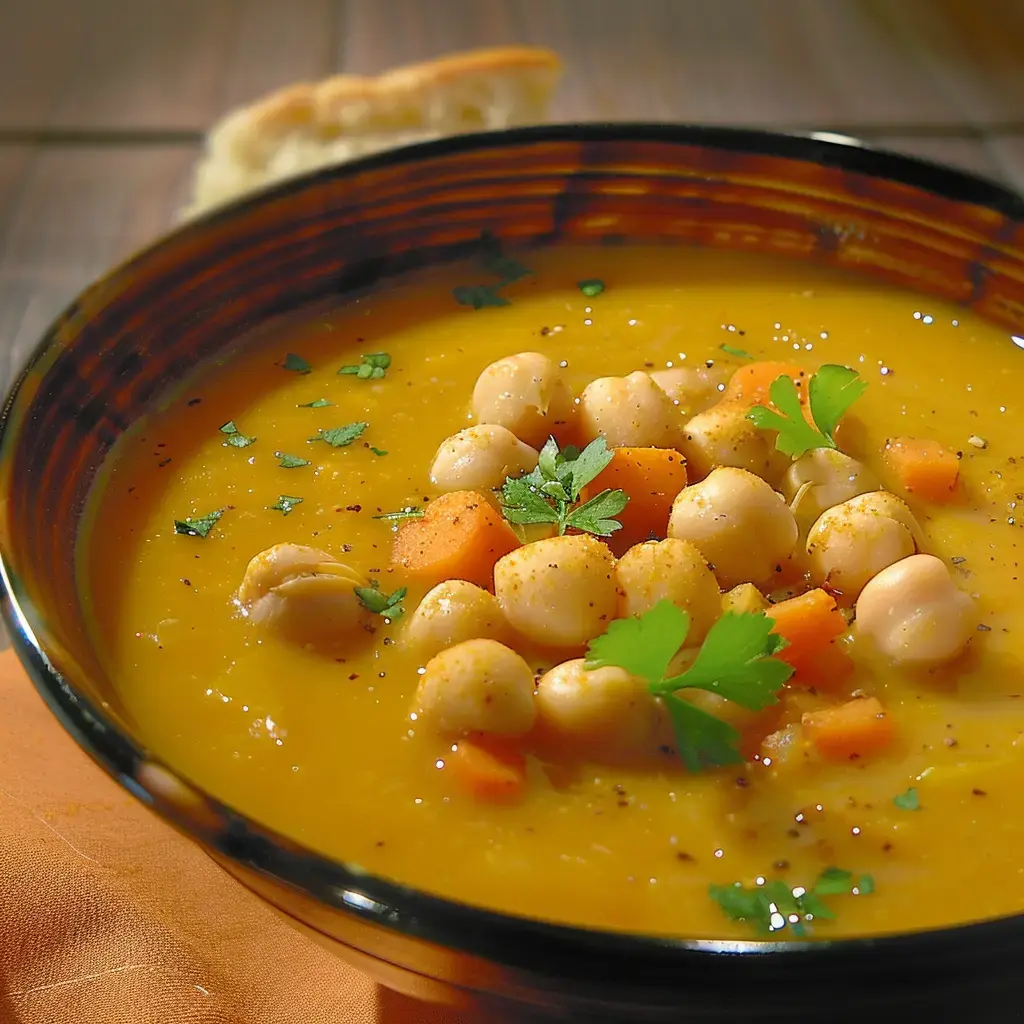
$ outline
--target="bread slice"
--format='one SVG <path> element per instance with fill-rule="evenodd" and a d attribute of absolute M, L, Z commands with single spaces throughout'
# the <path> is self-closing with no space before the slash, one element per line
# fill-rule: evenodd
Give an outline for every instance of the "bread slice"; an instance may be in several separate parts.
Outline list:
<path fill-rule="evenodd" d="M 203 156 L 196 169 L 191 202 L 182 215 L 189 218 L 262 186 L 313 169 L 407 143 L 467 132 L 546 121 L 549 101 L 562 71 L 557 54 L 541 48 L 510 47 L 468 51 L 389 71 L 377 77 L 338 75 L 318 82 L 290 85 L 242 108 L 230 112 L 209 131 Z"/>

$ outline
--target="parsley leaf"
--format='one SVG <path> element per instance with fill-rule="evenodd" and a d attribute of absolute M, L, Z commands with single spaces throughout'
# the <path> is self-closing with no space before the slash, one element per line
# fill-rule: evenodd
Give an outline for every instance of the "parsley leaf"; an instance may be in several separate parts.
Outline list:
<path fill-rule="evenodd" d="M 689 771 L 696 773 L 703 769 L 742 763 L 744 759 L 738 748 L 740 733 L 733 726 L 721 719 L 672 694 L 668 694 L 663 699 L 673 725 L 677 752 Z"/>
<path fill-rule="evenodd" d="M 743 761 L 738 748 L 739 734 L 730 725 L 679 697 L 677 692 L 689 688 L 708 690 L 751 710 L 759 710 L 778 701 L 778 692 L 794 670 L 790 666 L 773 657 L 786 643 L 770 631 L 774 623 L 762 612 L 723 615 L 710 630 L 690 667 L 680 674 L 666 678 L 671 661 L 683 645 L 689 632 L 690 616 L 664 599 L 639 617 L 614 621 L 603 635 L 590 642 L 585 662 L 585 668 L 617 666 L 646 680 L 651 693 L 662 698 L 673 722 L 678 753 L 690 771 Z"/>
<path fill-rule="evenodd" d="M 489 273 L 499 278 L 501 282 L 497 287 L 513 283 L 531 274 L 531 271 L 520 262 L 512 257 L 507 256 L 499 251 L 485 254 L 482 260 L 483 268 Z"/>
<path fill-rule="evenodd" d="M 582 294 L 587 297 L 595 297 L 603 293 L 606 289 L 605 283 L 599 279 L 585 279 L 578 282 L 577 286 Z"/>
<path fill-rule="evenodd" d="M 297 504 L 303 503 L 303 497 L 284 495 L 280 495 L 277 503 L 268 507 L 272 510 L 279 510 L 285 515 L 289 514 Z"/>
<path fill-rule="evenodd" d="M 868 382 L 860 378 L 856 371 L 840 365 L 830 364 L 822 366 L 811 378 L 809 385 L 809 401 L 812 417 L 819 430 L 835 444 L 833 435 L 842 417 L 855 401 L 861 397 L 868 387 Z"/>
<path fill-rule="evenodd" d="M 471 306 L 475 311 L 487 307 L 498 307 L 510 305 L 510 300 L 497 293 L 500 285 L 483 285 L 457 286 L 452 291 L 453 296 L 460 305 Z"/>
<path fill-rule="evenodd" d="M 384 377 L 391 364 L 391 356 L 387 353 L 372 353 L 362 355 L 360 364 L 342 366 L 337 372 L 342 375 L 355 375 L 360 379 L 379 379 Z"/>
<path fill-rule="evenodd" d="M 388 455 L 388 451 L 369 445 L 369 449 L 375 456 L 382 457 Z"/>
<path fill-rule="evenodd" d="M 611 623 L 605 633 L 590 642 L 586 659 L 586 668 L 590 669 L 615 666 L 649 681 L 662 679 L 670 663 L 682 645 L 689 630 L 690 618 L 689 613 L 668 600 L 658 601 L 646 614 L 636 618 L 616 620 Z"/>
<path fill-rule="evenodd" d="M 568 447 L 560 452 L 555 438 L 549 438 L 540 452 L 536 470 L 517 478 L 507 478 L 502 489 L 502 512 L 507 521 L 517 525 L 557 523 L 560 536 L 569 528 L 607 537 L 622 527 L 613 517 L 622 512 L 630 498 L 621 490 L 605 490 L 573 510 L 584 487 L 595 479 L 611 461 L 612 455 L 603 437 L 599 437 L 581 451 Z"/>
<path fill-rule="evenodd" d="M 793 672 L 791 667 L 773 656 L 787 645 L 783 638 L 771 632 L 774 622 L 763 613 L 728 613 L 721 616 L 710 630 L 693 663 L 685 673 L 659 684 L 659 692 L 671 692 L 682 687 L 699 688 L 719 695 L 752 710 L 761 710 L 777 701 L 777 693 Z"/>
<path fill-rule="evenodd" d="M 333 403 L 324 398 L 321 398 L 309 403 L 303 403 L 298 405 L 299 408 L 320 408 L 332 406 Z"/>
<path fill-rule="evenodd" d="M 591 499 L 570 512 L 565 521 L 567 527 L 600 536 L 610 536 L 622 527 L 614 517 L 622 513 L 629 501 L 628 495 L 622 490 L 606 489 Z"/>
<path fill-rule="evenodd" d="M 796 937 L 806 936 L 806 924 L 815 919 L 833 920 L 836 913 L 822 900 L 823 896 L 852 894 L 859 896 L 869 895 L 875 891 L 873 877 L 865 874 L 854 880 L 853 873 L 834 867 L 824 870 L 811 888 L 798 887 L 792 888 L 782 880 L 774 880 L 748 888 L 737 882 L 731 885 L 711 885 L 707 892 L 730 919 L 752 924 L 758 931 L 769 933 L 780 931 L 788 926 Z"/>
<path fill-rule="evenodd" d="M 867 382 L 862 380 L 855 371 L 839 365 L 830 364 L 822 367 L 811 378 L 808 386 L 809 404 L 813 426 L 805 417 L 793 379 L 783 374 L 770 385 L 769 394 L 775 410 L 762 406 L 754 406 L 746 416 L 760 429 L 777 430 L 776 449 L 796 459 L 811 450 L 819 448 L 837 449 L 834 433 L 842 416 L 867 388 Z"/>
<path fill-rule="evenodd" d="M 279 458 L 279 465 L 281 468 L 292 469 L 310 465 L 311 461 L 279 451 L 274 452 L 275 457 Z"/>
<path fill-rule="evenodd" d="M 294 353 L 287 353 L 283 363 L 283 369 L 302 374 L 307 374 L 311 372 L 312 367 L 304 358 Z"/>
<path fill-rule="evenodd" d="M 921 809 L 920 801 L 918 792 L 915 787 L 910 787 L 903 793 L 899 794 L 893 798 L 893 803 L 898 809 L 909 811 L 916 811 Z"/>
<path fill-rule="evenodd" d="M 368 422 L 355 422 L 337 428 L 327 429 L 321 429 L 316 436 L 307 439 L 309 443 L 323 441 L 333 447 L 342 447 L 347 446 L 360 437 L 368 426 Z"/>
<path fill-rule="evenodd" d="M 183 520 L 174 520 L 174 534 L 205 538 L 221 518 L 225 509 L 221 508 L 203 516 L 195 517 L 187 517 Z"/>
<path fill-rule="evenodd" d="M 375 515 L 372 519 L 392 521 L 402 521 L 406 519 L 421 518 L 425 515 L 425 509 L 418 507 L 408 506 L 405 508 L 394 512 Z"/>
<path fill-rule="evenodd" d="M 723 343 L 718 347 L 727 354 L 740 358 L 752 359 L 754 358 L 752 354 L 743 349 Z"/>
<path fill-rule="evenodd" d="M 253 444 L 256 440 L 256 436 L 247 436 L 240 432 L 234 422 L 230 420 L 218 428 L 220 432 L 226 435 L 226 439 L 223 445 L 228 445 L 239 448 L 243 448 Z"/>
<path fill-rule="evenodd" d="M 365 609 L 373 613 L 388 617 L 392 621 L 398 620 L 404 612 L 404 608 L 400 606 L 407 593 L 407 587 L 400 587 L 389 596 L 379 591 L 377 582 L 374 580 L 371 586 L 354 588 L 355 595 Z"/>

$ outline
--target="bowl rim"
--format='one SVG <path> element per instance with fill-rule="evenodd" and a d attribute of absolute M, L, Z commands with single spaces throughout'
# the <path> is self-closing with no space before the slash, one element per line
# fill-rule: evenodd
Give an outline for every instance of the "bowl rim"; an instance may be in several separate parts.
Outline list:
<path fill-rule="evenodd" d="M 189 836 L 228 859 L 286 884 L 311 898 L 391 932 L 472 955 L 487 956 L 511 968 L 550 974 L 552 956 L 580 955 L 588 973 L 594 973 L 594 955 L 619 960 L 625 955 L 671 967 L 708 965 L 709 959 L 781 957 L 837 960 L 852 955 L 880 955 L 885 961 L 912 951 L 915 958 L 953 943 L 965 949 L 1002 947 L 1024 934 L 1024 912 L 922 930 L 823 940 L 719 940 L 655 935 L 520 916 L 434 894 L 363 871 L 354 865 L 326 857 L 232 809 L 168 765 L 167 769 L 209 800 L 231 826 L 207 838 L 174 819 L 134 770 L 144 762 L 155 763 L 143 746 L 121 732 L 111 718 L 56 670 L 30 625 L 12 580 L 7 534 L 0 529 L 0 611 L 17 654 L 34 685 L 67 732 L 113 779 Z M 478 132 L 415 143 L 312 171 L 265 187 L 172 228 L 109 271 L 101 280 L 113 277 L 147 255 L 223 221 L 243 218 L 254 208 L 322 182 L 463 152 L 530 146 L 543 143 L 666 143 L 811 163 L 891 181 L 956 202 L 989 209 L 1013 221 L 1024 222 L 1024 196 L 985 177 L 928 160 L 875 148 L 857 139 L 826 132 L 792 134 L 745 128 L 652 122 L 554 124 Z M 11 414 L 29 372 L 55 345 L 57 318 L 23 363 L 9 390 L 0 415 L 0 446 L 16 442 L 19 428 L 12 425 Z"/>

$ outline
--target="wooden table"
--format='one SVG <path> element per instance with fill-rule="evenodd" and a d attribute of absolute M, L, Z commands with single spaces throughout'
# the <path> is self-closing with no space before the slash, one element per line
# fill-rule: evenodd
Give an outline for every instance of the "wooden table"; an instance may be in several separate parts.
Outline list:
<path fill-rule="evenodd" d="M 564 54 L 567 72 L 553 112 L 558 119 L 664 119 L 851 133 L 881 145 L 956 164 L 1024 189 L 1024 0 L 5 0 L 0 20 L 0 376 L 5 381 L 61 305 L 86 282 L 164 229 L 183 200 L 204 130 L 223 111 L 282 84 L 344 70 L 363 74 L 464 47 L 510 43 L 548 44 Z"/>

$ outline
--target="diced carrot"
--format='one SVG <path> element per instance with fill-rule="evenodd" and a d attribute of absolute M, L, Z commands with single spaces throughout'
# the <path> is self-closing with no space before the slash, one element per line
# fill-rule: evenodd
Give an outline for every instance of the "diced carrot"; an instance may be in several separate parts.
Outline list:
<path fill-rule="evenodd" d="M 493 567 L 498 560 L 521 544 L 515 534 L 483 495 L 474 491 L 456 491 L 441 495 L 429 503 L 422 518 L 405 520 L 400 526 L 394 540 L 392 562 L 412 577 L 429 585 L 452 579 L 461 579 L 491 590 L 493 584 Z"/>
<path fill-rule="evenodd" d="M 828 693 L 837 693 L 854 673 L 855 665 L 846 648 L 841 642 L 833 640 L 820 650 L 813 651 L 805 656 L 790 661 L 796 671 L 789 681 L 789 685 L 809 688 Z"/>
<path fill-rule="evenodd" d="M 885 460 L 900 485 L 907 494 L 937 503 L 951 501 L 955 493 L 959 472 L 959 457 L 935 440 L 906 437 L 894 437 L 887 441 L 884 450 Z"/>
<path fill-rule="evenodd" d="M 665 537 L 672 504 L 676 496 L 688 484 L 685 460 L 679 452 L 669 449 L 634 447 L 614 448 L 611 463 L 582 491 L 581 500 L 586 501 L 606 489 L 622 489 L 629 497 L 629 503 L 618 518 L 623 527 L 607 540 L 615 555 L 620 555 L 633 545 L 650 539 L 652 534 L 660 539 Z"/>
<path fill-rule="evenodd" d="M 823 589 L 817 588 L 773 605 L 766 610 L 766 614 L 775 622 L 771 631 L 788 640 L 788 646 L 779 653 L 778 657 L 790 664 L 795 665 L 827 647 L 833 640 L 847 629 L 846 620 L 838 609 L 834 598 Z"/>
<path fill-rule="evenodd" d="M 795 383 L 802 403 L 806 403 L 808 374 L 804 369 L 796 365 L 778 361 L 760 361 L 747 364 L 737 369 L 730 379 L 721 397 L 721 401 L 742 400 L 751 404 L 770 405 L 770 385 L 780 376 L 789 376 Z"/>
<path fill-rule="evenodd" d="M 829 708 L 806 714 L 802 718 L 803 729 L 823 757 L 832 760 L 851 760 L 877 753 L 887 747 L 894 739 L 894 725 L 877 698 L 860 698 Z"/>
<path fill-rule="evenodd" d="M 499 743 L 492 743 L 485 739 L 471 740 L 459 739 L 445 758 L 445 764 L 460 787 L 474 798 L 483 802 L 497 803 L 512 802 L 521 798 L 525 793 L 527 781 L 525 758 L 519 751 Z"/>

